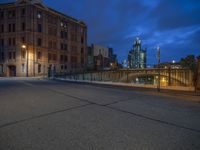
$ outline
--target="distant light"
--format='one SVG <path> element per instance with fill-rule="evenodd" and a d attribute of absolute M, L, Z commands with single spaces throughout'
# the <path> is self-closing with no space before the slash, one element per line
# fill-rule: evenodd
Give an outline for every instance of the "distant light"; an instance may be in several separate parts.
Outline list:
<path fill-rule="evenodd" d="M 26 45 L 22 45 L 21 47 L 25 49 L 26 47 Z"/>
<path fill-rule="evenodd" d="M 175 63 L 175 60 L 173 60 L 172 63 Z"/>
<path fill-rule="evenodd" d="M 164 77 L 162 78 L 162 82 L 165 82 L 166 81 Z"/>

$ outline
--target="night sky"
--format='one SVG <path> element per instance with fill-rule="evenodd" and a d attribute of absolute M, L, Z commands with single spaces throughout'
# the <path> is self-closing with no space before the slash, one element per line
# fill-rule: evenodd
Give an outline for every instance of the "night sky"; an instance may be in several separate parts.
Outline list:
<path fill-rule="evenodd" d="M 88 26 L 88 44 L 94 43 L 103 45 L 113 47 L 118 56 L 119 62 L 127 58 L 128 51 L 132 48 L 133 42 L 137 36 L 142 40 L 143 46 L 147 48 L 148 64 L 156 63 L 156 46 L 160 44 L 161 52 L 161 62 L 174 60 L 178 61 L 181 57 L 185 57 L 189 54 L 200 55 L 200 0 L 43 0 L 44 3 L 53 8 L 77 19 L 83 20 Z M 7 1 L 5 0 L 0 0 L 1 1 Z"/>

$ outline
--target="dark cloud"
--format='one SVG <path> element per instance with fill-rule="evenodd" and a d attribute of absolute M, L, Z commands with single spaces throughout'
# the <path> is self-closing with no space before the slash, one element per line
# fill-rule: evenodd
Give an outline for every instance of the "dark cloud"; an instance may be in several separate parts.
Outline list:
<path fill-rule="evenodd" d="M 163 0 L 159 2 L 159 3 L 153 11 L 151 12 L 150 17 L 155 17 L 157 20 L 157 29 L 166 30 L 177 28 L 181 28 L 185 27 L 192 26 L 200 24 L 200 1 L 194 0 L 175 0 L 171 1 L 173 0 L 166 1 L 168 0 Z"/>
<path fill-rule="evenodd" d="M 132 48 L 133 40 L 138 36 L 142 39 L 144 47 L 147 47 L 148 53 L 148 63 L 156 63 L 156 46 L 160 44 L 161 50 L 161 54 L 162 61 L 170 61 L 173 59 L 177 60 L 189 54 L 200 55 L 200 1 L 198 0 L 126 0 L 64 0 L 43 0 L 45 4 L 68 15 L 84 21 L 88 26 L 88 40 L 89 44 L 94 43 L 101 44 L 105 46 L 112 46 L 117 53 L 120 61 L 127 58 L 128 51 Z"/>

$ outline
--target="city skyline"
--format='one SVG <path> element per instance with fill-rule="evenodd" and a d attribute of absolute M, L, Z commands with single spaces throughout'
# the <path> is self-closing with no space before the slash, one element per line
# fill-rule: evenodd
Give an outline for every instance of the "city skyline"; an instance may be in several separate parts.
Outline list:
<path fill-rule="evenodd" d="M 144 46 L 147 47 L 147 64 L 156 63 L 156 47 L 158 44 L 161 48 L 161 62 L 174 60 L 178 61 L 180 58 L 190 54 L 199 55 L 200 53 L 200 43 L 197 41 L 200 36 L 200 2 L 193 0 L 185 0 L 181 1 L 177 0 L 173 1 L 159 0 L 152 1 L 150 2 L 146 0 L 139 1 L 131 0 L 122 1 L 120 0 L 116 1 L 112 0 L 104 1 L 91 0 L 81 1 L 79 0 L 75 1 L 68 0 L 64 2 L 60 0 L 56 2 L 48 0 L 43 0 L 44 3 L 50 7 L 76 18 L 85 21 L 88 26 L 88 46 L 92 43 L 101 44 L 101 45 L 113 47 L 118 56 L 119 61 L 120 63 L 123 59 L 127 59 L 127 55 L 132 46 L 134 39 L 139 36 Z M 9 2 L 14 0 L 4 0 L 1 2 Z"/>

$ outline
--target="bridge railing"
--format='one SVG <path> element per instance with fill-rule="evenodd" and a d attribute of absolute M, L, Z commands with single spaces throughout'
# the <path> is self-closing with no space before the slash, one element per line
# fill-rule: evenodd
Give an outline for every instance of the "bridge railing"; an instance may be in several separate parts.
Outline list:
<path fill-rule="evenodd" d="M 55 77 L 60 78 L 71 80 L 91 81 L 112 82 L 128 83 L 137 84 L 153 85 L 157 86 L 159 82 L 159 78 L 160 78 L 160 85 L 163 86 L 193 86 L 193 74 L 190 70 L 186 69 L 165 69 L 151 68 L 149 69 L 128 69 L 112 70 L 92 71 L 87 71 L 77 72 L 71 73 L 73 72 L 63 73 L 57 73 L 56 72 Z M 160 72 L 160 77 L 159 77 L 159 73 L 157 72 Z"/>

